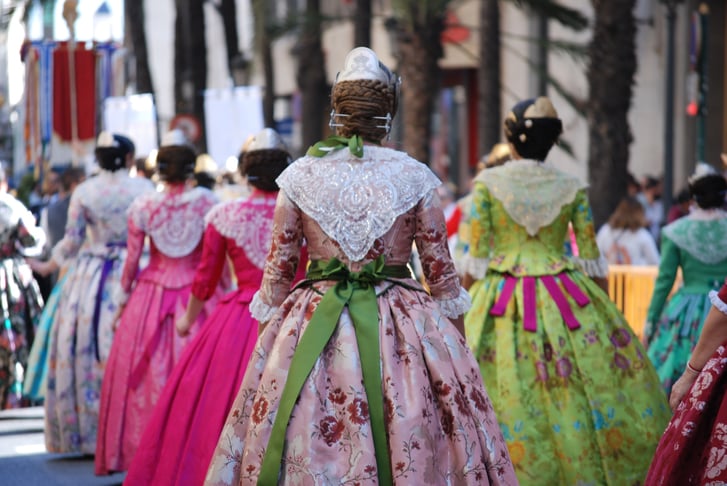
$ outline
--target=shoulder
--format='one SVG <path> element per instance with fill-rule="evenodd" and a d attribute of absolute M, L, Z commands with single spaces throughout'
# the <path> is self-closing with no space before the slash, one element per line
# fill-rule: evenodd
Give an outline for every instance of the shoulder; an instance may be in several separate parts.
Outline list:
<path fill-rule="evenodd" d="M 205 216 L 205 224 L 219 224 L 220 221 L 225 220 L 239 211 L 245 203 L 245 199 L 236 199 L 236 200 L 220 202 L 214 205 Z"/>

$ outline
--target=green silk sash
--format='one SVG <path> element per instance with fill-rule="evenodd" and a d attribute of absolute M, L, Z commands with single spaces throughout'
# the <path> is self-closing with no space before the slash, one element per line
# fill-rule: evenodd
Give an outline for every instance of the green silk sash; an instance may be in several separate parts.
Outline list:
<path fill-rule="evenodd" d="M 318 142 L 309 148 L 306 155 L 317 157 L 324 157 L 332 152 L 348 146 L 350 153 L 359 158 L 363 157 L 363 139 L 358 135 L 353 135 L 352 137 L 348 138 L 341 136 L 332 136 L 322 141 Z"/>
<path fill-rule="evenodd" d="M 385 266 L 383 255 L 367 264 L 358 272 L 352 272 L 341 262 L 335 258 L 328 261 L 315 260 L 311 262 L 304 285 L 317 281 L 336 281 L 337 283 L 326 292 L 319 303 L 293 354 L 287 378 L 280 400 L 258 479 L 258 485 L 273 485 L 278 483 L 287 428 L 291 414 L 306 380 L 335 330 L 343 309 L 347 306 L 353 323 L 361 361 L 364 387 L 368 403 L 372 437 L 375 448 L 379 485 L 393 484 L 384 417 L 384 401 L 381 377 L 379 340 L 379 316 L 375 284 L 385 280 L 411 277 L 407 266 Z"/>

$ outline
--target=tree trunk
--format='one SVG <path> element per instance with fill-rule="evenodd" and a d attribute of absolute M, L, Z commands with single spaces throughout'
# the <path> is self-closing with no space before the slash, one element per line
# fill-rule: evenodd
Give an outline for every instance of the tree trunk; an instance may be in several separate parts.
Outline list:
<path fill-rule="evenodd" d="M 125 14 L 125 21 L 130 39 L 130 47 L 134 57 L 135 65 L 135 74 L 136 92 L 141 93 L 149 93 L 154 94 L 151 73 L 148 58 L 148 52 L 145 31 L 145 14 L 143 1 L 129 1 L 124 2 Z"/>
<path fill-rule="evenodd" d="M 589 49 L 589 65 L 587 75 L 590 89 L 587 110 L 590 140 L 589 147 L 589 174 L 590 196 L 594 220 L 597 227 L 604 223 L 626 193 L 629 153 L 629 146 L 632 141 L 632 135 L 628 121 L 628 114 L 632 100 L 634 79 L 637 67 L 635 51 L 635 23 L 633 15 L 635 0 L 592 0 L 595 17 L 593 37 Z"/>
<path fill-rule="evenodd" d="M 304 150 L 323 138 L 323 124 L 324 114 L 328 112 L 327 86 L 325 70 L 325 61 L 322 46 L 320 0 L 307 0 L 303 24 L 298 43 L 297 55 L 298 63 L 296 76 L 302 99 L 301 115 L 302 123 L 302 143 Z"/>
<path fill-rule="evenodd" d="M 500 36 L 500 17 L 499 0 L 481 0 L 480 9 L 480 49 L 481 57 L 478 72 L 478 95 L 479 155 L 488 154 L 494 145 L 500 141 L 502 136 L 501 99 L 500 81 L 501 69 L 500 51 L 501 47 Z"/>
<path fill-rule="evenodd" d="M 371 0 L 356 0 L 356 9 L 354 19 L 354 47 L 370 47 L 371 41 L 371 30 L 372 4 Z"/>
<path fill-rule="evenodd" d="M 196 147 L 202 152 L 206 151 L 204 105 L 204 92 L 206 88 L 207 68 L 204 10 L 204 0 L 176 0 L 175 43 L 175 92 L 176 112 L 192 114 L 197 118 L 201 126 L 201 137 L 196 143 Z"/>
<path fill-rule="evenodd" d="M 270 31 L 270 26 L 272 19 L 271 3 L 264 0 L 255 0 L 252 2 L 253 14 L 255 20 L 254 29 L 254 39 L 255 47 L 259 54 L 264 78 L 263 111 L 264 122 L 266 127 L 274 127 L 274 88 L 275 84 L 274 67 L 272 57 L 272 37 Z"/>
<path fill-rule="evenodd" d="M 430 163 L 430 149 L 432 113 L 439 90 L 440 78 L 440 69 L 437 61 L 442 57 L 443 51 L 441 36 L 444 26 L 444 10 L 441 16 L 432 15 L 427 25 L 413 24 L 409 27 L 403 25 L 399 35 L 399 58 L 402 81 L 402 106 L 404 149 L 410 156 L 426 164 Z"/>
<path fill-rule="evenodd" d="M 239 40 L 237 28 L 237 17 L 235 0 L 221 0 L 221 3 L 216 7 L 221 16 L 223 21 L 225 42 L 227 54 L 227 60 L 230 76 L 233 77 L 236 59 L 241 56 L 239 48 Z"/>

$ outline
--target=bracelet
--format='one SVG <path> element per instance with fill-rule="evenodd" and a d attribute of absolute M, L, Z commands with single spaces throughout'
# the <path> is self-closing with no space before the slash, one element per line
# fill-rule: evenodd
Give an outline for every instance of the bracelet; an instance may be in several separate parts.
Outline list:
<path fill-rule="evenodd" d="M 693 367 L 689 361 L 686 366 L 687 370 L 697 375 L 701 372 L 701 369 L 699 369 L 699 370 Z"/>

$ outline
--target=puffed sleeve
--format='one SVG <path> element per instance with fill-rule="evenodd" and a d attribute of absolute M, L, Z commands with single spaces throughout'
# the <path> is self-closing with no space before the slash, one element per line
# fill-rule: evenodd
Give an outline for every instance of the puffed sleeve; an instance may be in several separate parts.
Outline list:
<path fill-rule="evenodd" d="M 259 291 L 255 295 L 250 305 L 251 315 L 260 322 L 267 322 L 289 294 L 291 283 L 295 277 L 298 266 L 303 238 L 301 213 L 299 208 L 288 198 L 284 191 L 280 190 L 277 199 L 273 222 L 272 239 L 272 245 L 266 260 L 262 284 Z"/>
<path fill-rule="evenodd" d="M 608 276 L 608 264 L 604 257 L 600 253 L 596 240 L 592 214 L 586 191 L 581 188 L 576 195 L 575 202 L 571 219 L 578 249 L 578 257 L 572 257 L 575 262 L 579 265 L 588 276 L 593 277 L 600 277 L 604 278 Z"/>
<path fill-rule="evenodd" d="M 86 214 L 82 202 L 82 191 L 76 190 L 71 197 L 69 204 L 66 227 L 63 239 L 56 244 L 52 251 L 52 260 L 62 267 L 68 259 L 76 257 L 85 239 L 86 233 Z"/>
<path fill-rule="evenodd" d="M 492 203 L 489 191 L 484 183 L 480 182 L 476 182 L 472 192 L 472 203 L 470 211 L 470 235 L 469 254 L 465 257 L 464 264 L 464 271 L 473 277 L 477 280 L 484 278 L 488 269 L 491 249 L 492 230 L 491 207 Z"/>
<path fill-rule="evenodd" d="M 467 292 L 462 288 L 448 249 L 446 224 L 437 193 L 433 190 L 419 202 L 417 209 L 417 226 L 415 236 L 415 240 L 419 254 L 423 272 L 433 298 L 438 302 L 444 315 L 451 318 L 456 318 L 468 310 L 471 305 L 471 301 Z"/>
<path fill-rule="evenodd" d="M 222 275 L 226 262 L 226 239 L 220 234 L 212 223 L 208 223 L 205 230 L 202 255 L 201 260 L 197 268 L 191 291 L 194 296 L 201 300 L 206 301 L 214 294 Z"/>
<path fill-rule="evenodd" d="M 647 315 L 647 322 L 653 325 L 659 320 L 668 296 L 673 286 L 680 263 L 679 248 L 667 237 L 662 234 L 661 251 L 661 260 L 659 265 L 659 269 Z"/>

